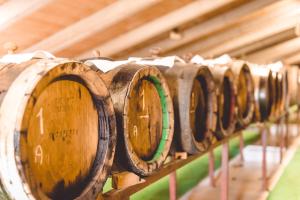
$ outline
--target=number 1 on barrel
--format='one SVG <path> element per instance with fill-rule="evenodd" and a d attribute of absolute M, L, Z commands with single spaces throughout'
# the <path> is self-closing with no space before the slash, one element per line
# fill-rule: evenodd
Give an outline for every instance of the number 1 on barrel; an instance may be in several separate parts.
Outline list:
<path fill-rule="evenodd" d="M 43 135 L 44 134 L 43 119 L 43 108 L 40 108 L 40 110 L 36 116 L 37 117 L 39 118 L 40 134 Z"/>
<path fill-rule="evenodd" d="M 145 103 L 144 92 L 144 88 L 141 94 L 142 98 L 142 109 L 144 112 L 145 107 Z"/>

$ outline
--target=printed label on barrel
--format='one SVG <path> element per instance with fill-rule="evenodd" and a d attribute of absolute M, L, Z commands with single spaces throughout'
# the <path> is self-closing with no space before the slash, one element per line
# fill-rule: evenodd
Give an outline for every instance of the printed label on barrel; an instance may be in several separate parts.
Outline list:
<path fill-rule="evenodd" d="M 21 138 L 22 159 L 24 164 L 26 176 L 29 181 L 31 188 L 37 189 L 51 198 L 58 199 L 67 199 L 76 197 L 87 184 L 87 178 L 93 165 L 97 150 L 98 140 L 98 115 L 90 93 L 86 87 L 78 82 L 70 80 L 60 80 L 52 83 L 38 96 L 31 115 L 27 134 Z"/>

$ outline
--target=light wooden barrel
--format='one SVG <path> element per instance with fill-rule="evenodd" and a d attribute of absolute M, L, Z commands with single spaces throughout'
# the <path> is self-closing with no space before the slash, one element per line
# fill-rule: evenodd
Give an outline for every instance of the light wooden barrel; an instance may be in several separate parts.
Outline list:
<path fill-rule="evenodd" d="M 294 65 L 292 66 L 288 66 L 286 67 L 287 73 L 288 79 L 287 77 L 288 82 L 288 86 L 289 106 L 295 105 L 299 105 L 300 85 L 299 87 L 300 81 L 300 74 L 299 67 Z"/>
<path fill-rule="evenodd" d="M 118 139 L 117 150 L 115 160 L 115 168 L 120 171 L 125 170 L 132 171 L 143 176 L 148 176 L 160 168 L 168 155 L 173 136 L 174 128 L 174 114 L 171 96 L 167 83 L 160 71 L 155 67 L 128 63 L 119 66 L 100 75 L 108 87 L 112 97 L 117 120 Z M 105 67 L 100 64 L 96 66 L 100 68 Z"/>
<path fill-rule="evenodd" d="M 217 102 L 214 81 L 212 75 L 207 67 L 193 64 L 176 63 L 171 68 L 167 67 L 159 67 L 159 68 L 167 79 L 173 101 L 175 117 L 175 127 L 174 132 L 177 144 L 176 143 L 177 150 L 187 152 L 190 154 L 206 151 L 216 139 L 214 135 L 216 128 L 216 122 L 217 118 L 216 114 L 217 110 Z"/>
<path fill-rule="evenodd" d="M 288 108 L 289 108 L 290 100 L 289 92 L 287 91 L 289 91 L 288 72 L 286 66 L 285 66 L 281 69 L 282 77 L 283 77 L 282 80 L 282 98 L 281 111 L 283 112 L 287 112 Z"/>
<path fill-rule="evenodd" d="M 271 118 L 272 109 L 274 106 L 275 101 L 275 97 L 274 93 L 276 92 L 275 88 L 275 84 L 274 80 L 272 76 L 272 73 L 269 68 L 262 66 L 251 64 L 249 64 L 254 83 L 254 87 L 255 107 L 255 112 L 254 121 L 257 122 L 262 122 L 268 120 L 270 116 Z"/>
<path fill-rule="evenodd" d="M 239 60 L 233 60 L 232 65 L 231 63 L 230 67 L 234 74 L 235 83 L 237 90 L 237 94 L 236 103 L 237 107 L 236 111 L 237 121 L 237 128 L 240 129 L 245 127 L 251 123 L 253 118 L 254 112 L 254 84 L 253 82 L 251 73 L 248 65 L 245 61 Z"/>
<path fill-rule="evenodd" d="M 114 157 L 116 138 L 116 125 L 112 102 L 108 90 L 98 74 L 85 65 L 65 59 L 48 60 L 44 59 L 35 59 L 19 64 L 7 64 L 0 68 L 0 173 L 2 196 L 8 199 L 95 199 L 101 190 L 109 172 Z"/>
<path fill-rule="evenodd" d="M 275 120 L 283 113 L 284 97 L 284 75 L 282 71 L 273 70 L 271 67 L 272 75 L 273 79 L 275 83 L 275 98 L 274 103 L 272 107 L 272 113 L 271 111 L 272 117 L 272 119 Z"/>
<path fill-rule="evenodd" d="M 236 89 L 234 79 L 234 75 L 231 69 L 227 67 L 215 65 L 216 66 L 210 66 L 209 69 L 211 72 L 215 81 L 218 106 L 217 117 L 217 128 L 215 133 L 217 138 L 221 139 L 230 135 L 235 131 L 236 123 L 237 122 L 235 109 L 236 107 Z"/>

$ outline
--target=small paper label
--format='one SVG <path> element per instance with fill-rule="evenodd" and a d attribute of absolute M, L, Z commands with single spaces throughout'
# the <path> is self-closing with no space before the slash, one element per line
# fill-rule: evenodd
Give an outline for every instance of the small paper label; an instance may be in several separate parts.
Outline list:
<path fill-rule="evenodd" d="M 13 63 L 20 64 L 20 63 L 28 61 L 34 58 L 55 58 L 55 56 L 48 52 L 40 50 L 41 51 L 36 51 L 32 53 L 13 54 L 8 54 L 0 58 L 0 62 L 7 63 Z"/>

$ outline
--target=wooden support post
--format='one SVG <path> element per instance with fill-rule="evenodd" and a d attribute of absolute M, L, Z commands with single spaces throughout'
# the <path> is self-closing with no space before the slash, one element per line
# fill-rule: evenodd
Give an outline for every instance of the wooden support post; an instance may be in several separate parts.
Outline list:
<path fill-rule="evenodd" d="M 267 154 L 267 139 L 268 127 L 264 126 L 263 128 L 262 126 L 261 133 L 262 150 L 262 188 L 264 191 L 268 189 L 267 172 L 267 157 L 266 152 Z"/>
<path fill-rule="evenodd" d="M 215 180 L 214 172 L 215 168 L 215 161 L 213 149 L 212 149 L 210 150 L 209 151 L 209 172 L 210 184 L 212 187 L 216 187 Z"/>
<path fill-rule="evenodd" d="M 229 145 L 228 141 L 225 141 L 222 145 L 222 164 L 221 181 L 221 200 L 228 200 L 229 190 Z"/>
<path fill-rule="evenodd" d="M 244 162 L 244 156 L 243 152 L 244 146 L 244 141 L 242 131 L 239 136 L 239 141 L 240 155 L 240 160 L 243 165 Z"/>
<path fill-rule="evenodd" d="M 287 149 L 289 146 L 289 121 L 288 123 L 289 118 L 289 114 L 287 114 L 287 116 L 286 114 L 284 118 L 285 132 L 285 148 Z"/>
<path fill-rule="evenodd" d="M 298 106 L 297 114 L 297 118 L 296 123 L 297 121 L 296 125 L 297 123 L 297 136 L 299 136 L 299 131 L 300 133 L 299 129 L 300 131 L 299 119 L 300 121 L 300 103 Z"/>
<path fill-rule="evenodd" d="M 280 141 L 280 161 L 279 161 L 281 165 L 283 158 L 283 153 L 285 142 L 284 132 L 283 129 L 284 129 L 282 121 L 283 122 L 283 120 L 282 120 L 283 118 L 280 118 L 278 121 L 276 128 L 277 135 L 279 135 Z"/>
<path fill-rule="evenodd" d="M 176 193 L 177 189 L 176 182 L 177 184 L 176 177 L 176 171 L 174 171 L 170 173 L 169 178 L 169 199 L 172 200 L 176 200 L 176 195 L 177 197 Z"/>

